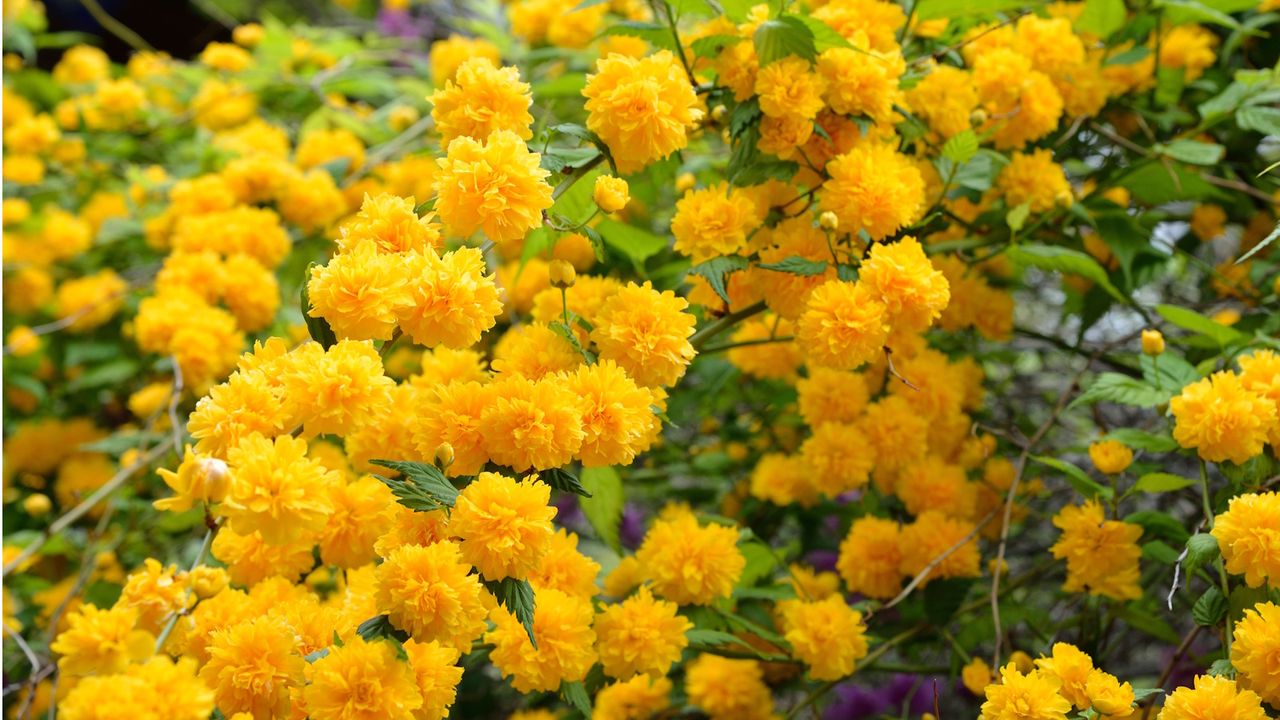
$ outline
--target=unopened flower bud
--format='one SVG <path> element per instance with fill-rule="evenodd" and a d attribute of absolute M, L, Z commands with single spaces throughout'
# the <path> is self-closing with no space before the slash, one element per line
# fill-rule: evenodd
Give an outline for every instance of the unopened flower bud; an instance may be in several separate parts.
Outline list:
<path fill-rule="evenodd" d="M 714 122 L 718 123 L 722 121 L 728 112 L 726 107 L 722 104 L 714 107 L 711 113 L 711 118 Z"/>
<path fill-rule="evenodd" d="M 560 289 L 566 289 L 574 285 L 576 278 L 576 273 L 574 268 L 568 261 L 558 259 L 552 261 L 549 266 L 549 270 L 550 284 L 554 287 Z"/>
<path fill-rule="evenodd" d="M 435 452 L 434 462 L 436 466 L 442 470 L 450 466 L 454 461 L 455 453 L 452 445 L 446 442 L 439 445 Z M 571 265 L 569 270 L 572 271 Z"/>
<path fill-rule="evenodd" d="M 819 224 L 822 229 L 828 231 L 834 231 L 838 229 L 839 225 L 838 215 L 831 211 L 823 211 L 819 217 Z"/>
<path fill-rule="evenodd" d="M 988 119 L 988 115 L 986 111 L 980 107 L 971 112 L 969 120 L 972 126 L 976 127 L 984 125 Z"/>
<path fill-rule="evenodd" d="M 26 513 L 33 517 L 39 517 L 45 515 L 51 510 L 52 506 L 50 498 L 46 495 L 38 493 L 27 496 L 23 502 L 23 508 Z"/>
<path fill-rule="evenodd" d="M 1055 203 L 1062 207 L 1069 207 L 1073 204 L 1074 198 L 1072 194 L 1069 190 L 1064 190 L 1055 194 Z"/>
<path fill-rule="evenodd" d="M 203 497 L 209 502 L 217 503 L 223 500 L 228 490 L 230 482 L 230 473 L 226 462 L 217 458 L 203 458 L 198 461 L 195 469 L 196 477 L 194 481 L 204 488 Z"/>
<path fill-rule="evenodd" d="M 695 176 L 692 173 L 686 172 L 677 177 L 675 186 L 678 193 L 684 193 L 695 186 L 697 181 Z"/>
<path fill-rule="evenodd" d="M 420 113 L 416 108 L 406 105 L 400 105 L 391 110 L 387 117 L 388 124 L 393 131 L 398 132 L 402 132 L 414 123 L 418 121 L 420 117 Z"/>
<path fill-rule="evenodd" d="M 228 585 L 229 579 L 227 571 L 221 568 L 214 568 L 202 565 L 195 568 L 189 573 L 188 578 L 192 590 L 199 599 L 207 599 L 219 593 Z"/>
<path fill-rule="evenodd" d="M 1141 334 L 1141 340 L 1142 350 L 1145 355 L 1155 356 L 1163 353 L 1165 349 L 1165 341 L 1161 332 L 1157 330 L 1143 330 Z"/>

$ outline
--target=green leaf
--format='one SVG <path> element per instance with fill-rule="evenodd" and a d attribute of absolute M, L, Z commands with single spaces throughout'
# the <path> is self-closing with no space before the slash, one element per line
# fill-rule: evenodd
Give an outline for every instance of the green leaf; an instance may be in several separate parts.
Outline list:
<path fill-rule="evenodd" d="M 1236 678 L 1236 671 L 1230 660 L 1226 658 L 1220 658 L 1212 663 L 1207 670 L 1207 674 L 1214 677 L 1226 677 L 1232 679 Z"/>
<path fill-rule="evenodd" d="M 322 317 L 313 317 L 309 312 L 311 308 L 308 293 L 308 281 L 312 275 L 313 267 L 318 267 L 317 263 L 308 264 L 300 292 L 300 305 L 305 324 L 308 330 L 310 337 L 327 350 L 337 343 L 336 335 L 326 320 Z"/>
<path fill-rule="evenodd" d="M 560 216 L 572 226 L 577 226 L 583 224 L 594 214 L 597 209 L 593 199 L 594 185 L 597 178 L 604 172 L 603 168 L 597 167 L 578 178 L 566 191 L 557 198 L 548 212 Z M 598 150 L 592 156 L 598 155 Z"/>
<path fill-rule="evenodd" d="M 1216 586 L 1210 586 L 1200 598 L 1194 604 L 1192 610 L 1192 617 L 1196 624 L 1205 627 L 1212 627 L 1221 622 L 1226 615 L 1228 608 L 1227 599 Z"/>
<path fill-rule="evenodd" d="M 1185 572 L 1190 576 L 1200 567 L 1215 560 L 1219 557 L 1220 551 L 1216 538 L 1208 533 L 1197 533 L 1189 538 L 1186 543 L 1186 549 L 1187 553 L 1184 566 Z"/>
<path fill-rule="evenodd" d="M 1145 474 L 1139 478 L 1133 487 L 1133 491 L 1149 493 L 1159 493 L 1175 491 L 1194 485 L 1196 481 L 1169 473 L 1159 472 Z"/>
<path fill-rule="evenodd" d="M 1106 439 L 1116 440 L 1133 449 L 1161 453 L 1176 450 L 1178 446 L 1177 442 L 1167 433 L 1153 433 L 1131 428 L 1120 428 L 1107 434 Z"/>
<path fill-rule="evenodd" d="M 1076 491 L 1088 499 L 1098 496 L 1110 499 L 1113 495 L 1113 490 L 1109 487 L 1102 485 L 1088 476 L 1083 470 L 1071 463 L 1047 456 L 1032 456 L 1032 460 L 1061 472 L 1067 477 L 1068 481 Z"/>
<path fill-rule="evenodd" d="M 137 377 L 139 373 L 139 366 L 136 360 L 126 358 L 121 358 L 89 369 L 66 384 L 66 390 L 73 393 L 78 391 L 106 386 L 115 386 Z"/>
<path fill-rule="evenodd" d="M 539 479 L 554 489 L 589 498 L 591 495 L 584 487 L 577 477 L 559 467 L 542 470 L 539 474 Z"/>
<path fill-rule="evenodd" d="M 1249 341 L 1250 337 L 1228 326 L 1217 322 L 1191 309 L 1173 305 L 1162 304 L 1156 307 L 1157 313 L 1167 321 L 1190 332 L 1208 337 L 1221 347 L 1234 343 L 1240 343 Z"/>
<path fill-rule="evenodd" d="M 97 441 L 78 445 L 77 450 L 84 452 L 95 452 L 119 455 L 128 450 L 139 448 L 144 445 L 150 445 L 164 438 L 163 433 L 150 432 L 129 431 L 117 433 Z"/>
<path fill-rule="evenodd" d="M 796 17 L 784 16 L 761 23 L 753 37 L 757 57 L 761 67 L 793 55 L 806 60 L 813 60 L 817 53 L 813 31 L 803 22 Z"/>
<path fill-rule="evenodd" d="M 1092 257 L 1082 252 L 1067 248 L 1035 244 L 1020 244 L 1011 247 L 1008 253 L 1015 262 L 1061 273 L 1078 275 L 1093 282 L 1118 301 L 1125 302 L 1129 301 L 1111 282 L 1105 269 Z"/>
<path fill-rule="evenodd" d="M 797 256 L 790 256 L 777 263 L 759 264 L 758 268 L 792 274 L 800 276 L 812 276 L 819 275 L 825 272 L 828 264 L 826 261 L 813 261 Z"/>
<path fill-rule="evenodd" d="M 1177 68 L 1158 66 L 1156 73 L 1157 80 L 1155 98 L 1156 104 L 1162 107 L 1174 105 L 1178 102 L 1186 83 L 1186 77 L 1184 68 Z"/>
<path fill-rule="evenodd" d="M 588 521 L 599 537 L 616 552 L 621 553 L 619 529 L 624 507 L 624 489 L 619 473 L 612 467 L 584 468 L 581 477 L 582 486 L 589 492 L 588 496 L 580 500 L 579 504 Z"/>
<path fill-rule="evenodd" d="M 1201 142 L 1193 140 L 1179 139 L 1166 144 L 1157 144 L 1152 150 L 1172 158 L 1197 165 L 1214 165 L 1221 161 L 1225 153 L 1225 147 L 1218 144 Z"/>
<path fill-rule="evenodd" d="M 566 73 L 553 79 L 532 84 L 532 95 L 541 99 L 553 98 L 564 98 L 579 97 L 586 82 L 586 73 Z"/>
<path fill-rule="evenodd" d="M 1075 24 L 1075 29 L 1080 32 L 1089 33 L 1105 39 L 1125 24 L 1127 13 L 1124 0 L 1086 0 L 1084 7 Z"/>
<path fill-rule="evenodd" d="M 745 257 L 735 255 L 717 257 L 694 266 L 690 268 L 689 272 L 704 277 L 712 288 L 727 304 L 731 303 L 727 289 L 728 274 L 748 268 L 749 262 Z"/>
<path fill-rule="evenodd" d="M 1124 522 L 1143 526 L 1144 535 L 1156 536 L 1165 538 L 1177 546 L 1185 544 L 1190 536 L 1181 521 L 1174 518 L 1167 513 L 1155 510 L 1141 510 L 1129 514 L 1123 518 Z"/>
<path fill-rule="evenodd" d="M 1138 46 L 1111 56 L 1104 62 L 1104 66 L 1109 65 L 1124 65 L 1135 64 L 1144 60 L 1147 56 L 1151 54 L 1151 50 L 1144 46 Z"/>
<path fill-rule="evenodd" d="M 304 660 L 308 663 L 313 663 L 329 655 L 330 649 L 326 646 L 304 656 Z"/>
<path fill-rule="evenodd" d="M 111 217 L 102 223 L 94 243 L 99 246 L 111 244 L 133 238 L 143 238 L 144 231 L 142 222 L 135 218 L 129 218 Z"/>
<path fill-rule="evenodd" d="M 664 25 L 648 22 L 626 20 L 612 23 L 604 32 L 605 36 L 620 35 L 638 37 L 658 48 L 662 48 L 675 51 L 674 41 L 669 28 Z"/>
<path fill-rule="evenodd" d="M 1264 239 L 1235 261 L 1235 264 L 1239 264 L 1247 260 L 1255 254 L 1272 244 L 1280 235 L 1280 222 L 1276 226 Z"/>
<path fill-rule="evenodd" d="M 1117 373 L 1102 373 L 1068 407 L 1105 402 L 1144 408 L 1154 408 L 1169 401 L 1170 393 L 1151 386 L 1140 380 Z"/>
<path fill-rule="evenodd" d="M 590 698 L 583 682 L 579 681 L 574 681 L 570 682 L 562 682 L 560 688 L 561 695 L 565 702 L 572 706 L 582 714 L 585 718 L 591 718 L 592 714 L 592 708 Z"/>
<path fill-rule="evenodd" d="M 1159 694 L 1163 694 L 1164 690 L 1160 688 L 1133 688 L 1133 691 L 1135 702 L 1141 702 L 1147 698 Z"/>
<path fill-rule="evenodd" d="M 1131 604 L 1124 607 L 1119 613 L 1119 617 L 1135 629 L 1164 642 L 1176 645 L 1181 641 L 1181 637 L 1170 625 L 1156 614 L 1135 604 Z"/>
<path fill-rule="evenodd" d="M 1240 23 L 1228 14 L 1201 2 L 1194 0 L 1156 0 L 1155 7 L 1165 9 L 1165 15 L 1169 22 L 1176 24 L 1182 24 L 1192 22 L 1206 22 L 1220 25 L 1234 29 L 1238 29 L 1242 27 Z"/>
<path fill-rule="evenodd" d="M 1158 205 L 1181 200 L 1188 200 L 1220 196 L 1219 191 L 1201 177 L 1200 173 L 1178 165 L 1169 167 L 1159 162 L 1148 162 L 1138 166 L 1121 177 L 1120 184 L 1131 192 L 1134 198 L 1143 204 Z"/>
<path fill-rule="evenodd" d="M 690 47 L 696 57 L 715 57 L 726 47 L 745 41 L 740 37 L 735 35 L 717 34 L 699 38 L 691 43 Z"/>
<path fill-rule="evenodd" d="M 537 644 L 534 634 L 534 617 L 536 606 L 535 594 L 528 580 L 519 580 L 509 577 L 498 581 L 484 581 L 486 588 L 492 593 L 499 604 L 509 610 L 524 627 L 533 647 L 537 650 Z"/>
<path fill-rule="evenodd" d="M 977 153 L 979 149 L 979 143 L 976 133 L 971 129 L 967 129 L 948 139 L 944 144 L 942 150 L 942 156 L 959 165 L 963 165 L 969 162 Z"/>
<path fill-rule="evenodd" d="M 777 566 L 777 558 L 771 549 L 760 541 L 753 540 L 748 542 L 741 543 L 739 549 L 746 561 L 745 565 L 737 585 L 747 587 L 754 585 L 760 580 L 768 576 Z"/>
<path fill-rule="evenodd" d="M 951 19 L 977 15 L 986 15 L 1002 11 L 1026 8 L 1029 4 L 1023 0 L 919 0 L 916 7 L 915 14 L 922 20 L 927 20 L 944 18 Z M 1037 5 L 1040 3 L 1031 3 L 1030 5 Z"/>
<path fill-rule="evenodd" d="M 926 585 L 923 590 L 923 603 L 926 617 L 937 627 L 945 627 L 963 603 L 975 581 L 971 578 L 951 578 L 949 579 L 933 580 Z"/>
<path fill-rule="evenodd" d="M 1029 216 L 1031 206 L 1029 202 L 1024 202 L 1009 210 L 1006 216 L 1006 222 L 1010 229 L 1015 233 L 1021 230 Z"/>
<path fill-rule="evenodd" d="M 357 629 L 357 634 L 363 639 L 368 642 L 384 639 L 391 639 L 401 643 L 409 639 L 408 633 L 398 629 L 392 624 L 388 615 L 379 615 L 362 622 Z"/>
<path fill-rule="evenodd" d="M 1144 379 L 1149 383 L 1167 392 L 1170 396 L 1180 393 L 1185 386 L 1200 379 L 1200 373 L 1189 363 L 1175 352 L 1167 350 L 1159 356 L 1142 355 L 1139 360 Z"/>
<path fill-rule="evenodd" d="M 731 633 L 718 630 L 701 628 L 694 628 L 686 632 L 686 637 L 690 645 L 713 647 L 723 645 L 735 644 L 750 648 L 753 647 L 741 638 Z"/>
<path fill-rule="evenodd" d="M 645 261 L 669 246 L 666 238 L 634 226 L 606 218 L 600 221 L 595 227 L 607 245 L 617 250 L 633 262 L 638 271 L 642 269 Z"/>
<path fill-rule="evenodd" d="M 786 20 L 797 20 L 806 26 L 812 34 L 816 51 L 820 53 L 830 48 L 850 48 L 854 47 L 845 37 L 825 22 L 807 15 L 800 15 L 796 16 L 788 16 Z"/>
<path fill-rule="evenodd" d="M 1246 106 L 1236 112 L 1236 122 L 1241 129 L 1253 130 L 1270 135 L 1280 135 L 1280 108 L 1256 106 Z"/>
<path fill-rule="evenodd" d="M 753 97 L 749 100 L 736 105 L 729 117 L 729 128 L 731 137 L 738 138 L 749 127 L 756 123 L 762 116 L 757 99 Z"/>
<path fill-rule="evenodd" d="M 440 470 L 433 465 L 415 462 L 373 459 L 368 463 L 392 469 L 402 474 L 397 478 L 374 475 L 390 488 L 401 504 L 415 511 L 424 512 L 453 507 L 459 494 L 457 489 L 448 481 Z"/>

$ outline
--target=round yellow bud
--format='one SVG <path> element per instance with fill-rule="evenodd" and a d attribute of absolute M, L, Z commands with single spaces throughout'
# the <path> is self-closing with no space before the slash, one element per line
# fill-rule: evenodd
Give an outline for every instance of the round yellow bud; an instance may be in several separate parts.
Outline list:
<path fill-rule="evenodd" d="M 572 264 L 564 260 L 557 259 L 552 261 L 549 265 L 549 273 L 550 283 L 553 287 L 561 289 L 566 289 L 574 285 L 576 278 L 576 272 Z"/>
<path fill-rule="evenodd" d="M 715 106 L 711 113 L 711 117 L 712 121 L 718 123 L 722 121 L 728 112 L 726 106 L 722 104 Z"/>
<path fill-rule="evenodd" d="M 970 124 L 975 127 L 981 126 L 987 122 L 988 118 L 987 112 L 981 108 L 977 108 L 970 113 Z"/>
<path fill-rule="evenodd" d="M 593 199 L 603 212 L 610 213 L 615 213 L 625 208 L 630 201 L 628 182 L 624 179 L 606 175 L 602 175 L 597 177 L 593 190 Z"/>
<path fill-rule="evenodd" d="M 207 599 L 221 592 L 229 584 L 229 577 L 227 571 L 221 568 L 215 568 L 201 565 L 193 569 L 188 576 L 191 588 L 197 597 L 201 599 Z"/>
<path fill-rule="evenodd" d="M 388 115 L 388 123 L 392 130 L 398 132 L 402 132 L 414 123 L 418 121 L 420 117 L 419 111 L 415 107 L 404 105 L 400 105 L 392 109 Z"/>
<path fill-rule="evenodd" d="M 839 225 L 838 215 L 831 211 L 824 211 L 819 217 L 819 224 L 822 229 L 830 232 L 838 229 Z"/>
<path fill-rule="evenodd" d="M 1056 204 L 1062 207 L 1070 207 L 1073 203 L 1074 199 L 1071 192 L 1068 190 L 1064 190 L 1057 193 L 1054 198 Z"/>
<path fill-rule="evenodd" d="M 686 172 L 681 174 L 677 177 L 675 186 L 677 192 L 682 194 L 695 186 L 697 182 L 696 178 L 692 173 Z"/>
<path fill-rule="evenodd" d="M 1162 354 L 1165 349 L 1165 341 L 1161 332 L 1153 329 L 1151 330 L 1142 330 L 1141 337 L 1142 352 L 1147 355 L 1154 356 Z"/>
<path fill-rule="evenodd" d="M 50 498 L 46 495 L 38 493 L 27 496 L 23 502 L 23 508 L 26 513 L 33 517 L 39 517 L 48 513 L 52 508 L 52 504 Z"/>
<path fill-rule="evenodd" d="M 232 33 L 232 38 L 235 43 L 243 47 L 250 48 L 256 47 L 262 41 L 265 36 L 265 31 L 262 25 L 255 23 L 249 23 L 236 27 Z"/>
<path fill-rule="evenodd" d="M 454 448 L 451 444 L 446 442 L 439 445 L 436 450 L 434 460 L 436 466 L 442 470 L 450 466 L 454 462 L 455 454 Z"/>
<path fill-rule="evenodd" d="M 27 326 L 18 326 L 11 331 L 6 339 L 5 348 L 8 353 L 18 357 L 25 357 L 33 354 L 40 349 L 40 343 L 39 336 Z"/>
<path fill-rule="evenodd" d="M 20 55 L 12 53 L 6 53 L 4 56 L 3 63 L 4 69 L 11 72 L 15 72 L 21 70 L 23 66 L 23 61 Z"/>

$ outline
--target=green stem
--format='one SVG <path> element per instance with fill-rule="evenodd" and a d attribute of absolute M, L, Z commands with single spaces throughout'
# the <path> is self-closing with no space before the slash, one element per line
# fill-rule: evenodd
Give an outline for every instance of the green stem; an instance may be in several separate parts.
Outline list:
<path fill-rule="evenodd" d="M 1205 461 L 1200 459 L 1200 474 L 1203 510 L 1206 520 L 1206 528 L 1212 530 L 1214 523 L 1214 515 L 1212 510 L 1207 468 Z M 1220 555 L 1216 561 L 1221 589 L 1224 599 L 1230 598 L 1229 578 L 1223 561 Z M 1224 619 L 1225 624 L 1224 631 L 1224 645 L 1228 658 L 1230 656 L 1233 639 L 1233 622 L 1229 612 Z"/>
<path fill-rule="evenodd" d="M 719 334 L 742 320 L 763 312 L 766 308 L 766 304 L 761 301 L 750 306 L 728 314 L 708 325 L 695 333 L 690 340 L 695 349 L 699 349 L 711 338 Z"/>

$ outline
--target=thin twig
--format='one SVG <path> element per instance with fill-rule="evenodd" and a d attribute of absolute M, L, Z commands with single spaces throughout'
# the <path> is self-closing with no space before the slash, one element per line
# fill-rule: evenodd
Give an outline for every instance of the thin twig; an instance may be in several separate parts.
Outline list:
<path fill-rule="evenodd" d="M 923 569 L 918 572 L 901 592 L 888 602 L 873 611 L 877 612 L 892 608 L 904 600 L 946 559 L 973 540 L 977 535 L 994 517 L 998 509 L 993 507 L 976 526 L 959 541 L 932 559 Z M 867 612 L 867 618 L 871 617 L 873 612 Z M 1000 569 L 997 565 L 997 575 Z"/>
<path fill-rule="evenodd" d="M 742 320 L 763 312 L 767 306 L 761 301 L 742 309 L 729 313 L 696 332 L 689 340 L 695 349 L 701 348 L 710 338 L 714 337 Z"/>
<path fill-rule="evenodd" d="M 168 414 L 171 426 L 172 442 L 174 450 L 179 452 L 183 445 L 183 434 L 182 425 L 179 421 L 177 410 L 184 387 L 184 379 L 179 359 L 175 354 L 172 358 L 173 368 L 173 383 L 168 406 Z"/>
<path fill-rule="evenodd" d="M 80 0 L 81 3 L 94 19 L 106 30 L 136 51 L 154 51 L 153 47 L 144 39 L 134 31 L 112 16 L 103 8 L 97 0 Z"/>

